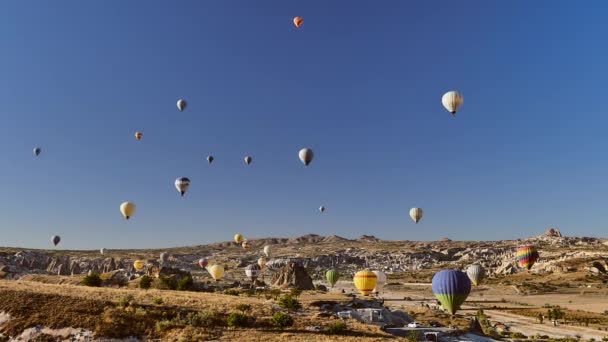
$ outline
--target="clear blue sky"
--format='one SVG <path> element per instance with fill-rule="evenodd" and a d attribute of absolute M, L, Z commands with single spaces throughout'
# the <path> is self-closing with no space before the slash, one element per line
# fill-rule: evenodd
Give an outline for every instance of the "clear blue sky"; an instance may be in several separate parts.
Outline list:
<path fill-rule="evenodd" d="M 532 236 L 553 225 L 568 235 L 606 236 L 607 154 L 608 4 L 600 0 L 581 3 L 569 1 L 303 1 L 8 1 L 0 3 L 0 183 L 0 246 L 49 247 L 52 234 L 62 235 L 61 249 L 164 247 L 228 240 L 238 231 L 247 237 L 294 236 L 310 233 L 354 237 L 369 233 L 385 239 L 499 239 Z M 454 119 L 440 106 L 441 94 L 454 88 L 464 93 L 465 105 Z M 131 221 L 124 221 L 117 208 L 125 200 L 135 201 L 139 209 Z M 296 157 L 300 147 L 312 147 L 317 156 L 307 170 Z M 186 197 L 181 199 L 172 182 L 183 175 L 193 180 Z M 426 215 L 417 226 L 408 217 L 409 207 L 422 206 Z M 187 111 L 179 114 L 174 104 L 182 96 L 190 102 Z M 299 31 L 293 27 L 292 18 L 298 14 L 306 21 Z M 145 134 L 141 143 L 132 138 L 137 129 Z M 210 168 L 204 159 L 210 153 L 217 159 Z M 247 168 L 242 159 L 249 153 L 255 159 Z M 34 146 L 43 148 L 39 159 L 32 156 Z M 316 209 L 322 204 L 328 208 L 322 216 Z"/>

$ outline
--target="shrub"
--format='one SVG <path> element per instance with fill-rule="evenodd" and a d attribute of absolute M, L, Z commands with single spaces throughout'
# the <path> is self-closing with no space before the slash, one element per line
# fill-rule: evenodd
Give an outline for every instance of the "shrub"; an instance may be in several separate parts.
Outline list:
<path fill-rule="evenodd" d="M 178 319 L 175 319 L 171 320 L 164 320 L 156 322 L 155 327 L 157 332 L 162 332 L 175 328 L 183 328 L 184 324 Z"/>
<path fill-rule="evenodd" d="M 282 307 L 288 310 L 293 311 L 297 310 L 301 308 L 301 305 L 299 301 L 291 296 L 292 295 L 286 295 L 279 298 L 278 304 Z"/>
<path fill-rule="evenodd" d="M 177 286 L 177 290 L 182 291 L 188 291 L 192 289 L 193 287 L 193 280 L 190 276 L 186 276 L 180 280 Z"/>
<path fill-rule="evenodd" d="M 278 312 L 271 317 L 271 324 L 275 327 L 281 329 L 292 326 L 294 322 L 293 318 L 289 315 L 284 313 Z"/>
<path fill-rule="evenodd" d="M 135 303 L 133 295 L 129 294 L 120 299 L 118 303 L 118 306 L 121 307 L 126 308 L 126 307 L 134 305 Z"/>
<path fill-rule="evenodd" d="M 415 342 L 419 341 L 424 340 L 424 338 L 423 334 L 419 331 L 413 330 L 415 331 L 410 331 L 406 338 L 407 341 L 410 342 Z"/>
<path fill-rule="evenodd" d="M 527 338 L 526 336 L 519 332 L 516 332 L 512 334 L 512 338 L 523 339 Z"/>
<path fill-rule="evenodd" d="M 348 331 L 348 327 L 346 323 L 343 321 L 338 321 L 328 326 L 326 330 L 328 334 L 333 335 L 340 335 L 344 334 Z"/>
<path fill-rule="evenodd" d="M 103 281 L 102 280 L 100 276 L 96 273 L 91 273 L 83 278 L 81 282 L 83 285 L 88 286 L 95 287 L 99 287 L 101 286 Z"/>
<path fill-rule="evenodd" d="M 223 294 L 228 295 L 239 296 L 240 292 L 238 289 L 228 289 L 224 291 Z"/>
<path fill-rule="evenodd" d="M 292 297 L 299 298 L 302 292 L 302 290 L 298 288 L 293 288 L 290 290 L 290 294 Z"/>
<path fill-rule="evenodd" d="M 160 280 L 161 288 L 173 290 L 176 290 L 178 285 L 176 279 L 172 277 L 160 277 Z"/>
<path fill-rule="evenodd" d="M 188 314 L 187 319 L 189 324 L 195 327 L 208 327 L 225 326 L 225 321 L 221 313 L 213 309 L 208 309 L 202 312 Z"/>
<path fill-rule="evenodd" d="M 142 289 L 148 289 L 151 287 L 152 281 L 151 277 L 147 276 L 149 275 L 145 275 L 141 277 L 139 281 L 139 287 Z"/>
<path fill-rule="evenodd" d="M 247 304 L 238 304 L 236 307 L 236 309 L 240 311 L 245 312 L 249 311 L 251 309 L 251 305 Z"/>
<path fill-rule="evenodd" d="M 157 305 L 159 305 L 163 304 L 164 301 L 163 301 L 162 297 L 156 297 L 154 298 L 153 299 L 153 303 Z"/>
<path fill-rule="evenodd" d="M 231 313 L 228 317 L 226 322 L 227 322 L 228 327 L 246 327 L 250 324 L 249 323 L 250 320 L 248 316 L 242 313 Z"/>

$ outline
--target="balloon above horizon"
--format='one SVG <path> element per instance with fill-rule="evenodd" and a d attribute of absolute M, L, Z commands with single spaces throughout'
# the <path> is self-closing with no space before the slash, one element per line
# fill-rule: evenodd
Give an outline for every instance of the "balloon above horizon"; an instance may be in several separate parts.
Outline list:
<path fill-rule="evenodd" d="M 179 99 L 176 104 L 179 111 L 182 112 L 184 111 L 187 105 L 187 102 L 183 99 Z"/>
<path fill-rule="evenodd" d="M 442 96 L 442 103 L 445 109 L 451 113 L 454 116 L 463 104 L 464 100 L 463 95 L 456 91 L 449 91 Z"/>
<path fill-rule="evenodd" d="M 303 24 L 304 21 L 302 17 L 298 16 L 297 16 L 293 18 L 293 23 L 296 28 L 300 28 Z"/>
<path fill-rule="evenodd" d="M 123 202 L 120 206 L 120 211 L 123 216 L 126 220 L 129 220 L 135 212 L 136 208 L 135 204 L 130 202 Z"/>

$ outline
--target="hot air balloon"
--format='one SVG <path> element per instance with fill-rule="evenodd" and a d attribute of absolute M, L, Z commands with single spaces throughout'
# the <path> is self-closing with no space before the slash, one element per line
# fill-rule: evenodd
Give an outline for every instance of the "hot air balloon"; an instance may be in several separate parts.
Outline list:
<path fill-rule="evenodd" d="M 353 277 L 354 284 L 357 289 L 362 295 L 367 296 L 371 293 L 376 286 L 377 282 L 377 275 L 367 269 L 355 273 L 354 278 Z"/>
<path fill-rule="evenodd" d="M 329 270 L 328 270 L 325 275 L 328 283 L 332 289 L 339 279 L 339 274 L 337 270 L 333 269 Z"/>
<path fill-rule="evenodd" d="M 202 259 L 199 259 L 198 263 L 201 268 L 206 268 L 208 264 L 208 260 L 204 258 L 200 258 Z"/>
<path fill-rule="evenodd" d="M 41 152 L 41 148 L 37 147 L 33 149 L 33 152 L 35 156 L 39 156 Z"/>
<path fill-rule="evenodd" d="M 253 282 L 257 279 L 261 271 L 261 267 L 257 264 L 251 264 L 246 267 L 245 272 L 246 275 L 249 280 Z"/>
<path fill-rule="evenodd" d="M 250 165 L 252 161 L 252 157 L 248 156 L 247 155 L 244 159 L 245 163 L 248 165 Z"/>
<path fill-rule="evenodd" d="M 101 248 L 100 250 L 100 254 L 104 255 L 107 251 L 106 248 Z"/>
<path fill-rule="evenodd" d="M 242 235 L 237 233 L 237 234 L 234 235 L 234 239 L 235 243 L 240 244 L 242 243 L 244 239 Z"/>
<path fill-rule="evenodd" d="M 445 108 L 453 115 L 457 112 L 462 105 L 464 101 L 463 97 L 459 92 L 455 91 L 449 91 L 442 96 L 442 103 Z"/>
<path fill-rule="evenodd" d="M 381 271 L 374 271 L 372 272 L 376 275 L 377 279 L 376 287 L 373 290 L 374 293 L 378 293 L 382 291 L 383 286 L 385 285 L 387 281 L 387 277 L 385 273 Z"/>
<path fill-rule="evenodd" d="M 184 111 L 187 105 L 187 102 L 183 99 L 179 99 L 177 102 L 177 107 L 180 112 Z"/>
<path fill-rule="evenodd" d="M 260 257 L 257 262 L 261 269 L 264 269 L 266 266 L 267 261 L 265 257 Z"/>
<path fill-rule="evenodd" d="M 221 280 L 224 274 L 224 267 L 220 265 L 213 265 L 209 267 L 208 266 L 207 270 L 214 280 L 219 281 Z"/>
<path fill-rule="evenodd" d="M 485 276 L 485 271 L 482 266 L 477 264 L 473 264 L 468 267 L 466 271 L 468 277 L 473 285 L 477 286 Z"/>
<path fill-rule="evenodd" d="M 536 248 L 536 247 L 532 245 L 522 246 L 518 247 L 516 253 L 516 257 L 518 262 L 521 267 L 530 270 L 534 264 L 539 258 L 539 253 Z"/>
<path fill-rule="evenodd" d="M 134 203 L 130 202 L 123 202 L 120 206 L 120 210 L 123 216 L 128 220 L 135 212 L 136 207 Z"/>
<path fill-rule="evenodd" d="M 143 135 L 144 134 L 140 132 L 136 132 L 135 135 L 135 139 L 139 141 L 140 140 L 142 139 Z"/>
<path fill-rule="evenodd" d="M 302 26 L 303 22 L 303 18 L 298 16 L 297 16 L 293 18 L 293 23 L 296 28 L 300 28 Z"/>
<path fill-rule="evenodd" d="M 246 240 L 245 239 L 242 243 L 242 248 L 246 250 L 250 250 L 252 246 L 251 247 L 251 243 Z"/>
<path fill-rule="evenodd" d="M 60 236 L 55 235 L 55 236 L 52 237 L 52 244 L 53 242 L 54 246 L 57 246 L 58 245 L 61 239 Z"/>
<path fill-rule="evenodd" d="M 186 192 L 190 185 L 190 181 L 189 179 L 185 177 L 180 177 L 182 178 L 177 178 L 175 181 L 175 186 L 177 190 L 181 195 L 182 196 L 184 196 L 185 192 Z"/>
<path fill-rule="evenodd" d="M 310 164 L 314 157 L 314 154 L 312 150 L 308 148 L 304 148 L 299 151 L 299 158 L 305 166 L 308 166 Z"/>
<path fill-rule="evenodd" d="M 442 305 L 443 308 L 453 315 L 457 312 L 468 296 L 471 290 L 471 282 L 466 274 L 457 270 L 442 270 L 435 274 L 432 280 L 432 290 L 435 296 Z"/>
<path fill-rule="evenodd" d="M 410 216 L 415 223 L 418 223 L 421 219 L 423 215 L 423 210 L 420 208 L 412 208 L 409 213 L 410 215 Z"/>
<path fill-rule="evenodd" d="M 319 210 L 322 214 L 326 209 L 324 206 L 320 206 L 319 209 Z"/>
<path fill-rule="evenodd" d="M 133 265 L 136 271 L 141 271 L 144 267 L 145 264 L 144 263 L 142 260 L 137 260 L 135 261 L 134 261 Z"/>
<path fill-rule="evenodd" d="M 267 256 L 265 257 L 270 257 L 271 248 L 270 245 L 266 245 L 265 247 L 264 245 L 263 253 Z"/>
<path fill-rule="evenodd" d="M 206 158 L 209 164 L 211 164 L 213 162 L 214 158 L 213 156 L 209 155 L 210 156 L 206 156 L 208 157 Z"/>
<path fill-rule="evenodd" d="M 160 255 L 160 261 L 163 262 L 163 263 L 168 261 L 169 257 L 169 253 L 165 252 L 162 252 Z"/>

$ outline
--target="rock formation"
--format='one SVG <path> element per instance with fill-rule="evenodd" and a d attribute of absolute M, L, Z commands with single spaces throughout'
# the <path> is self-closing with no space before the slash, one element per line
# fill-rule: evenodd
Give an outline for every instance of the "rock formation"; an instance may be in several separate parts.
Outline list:
<path fill-rule="evenodd" d="M 273 286 L 280 287 L 280 288 L 293 287 L 298 288 L 302 290 L 313 290 L 314 286 L 311 278 L 308 274 L 303 266 L 296 262 L 289 262 L 278 271 L 273 277 L 272 282 Z"/>

